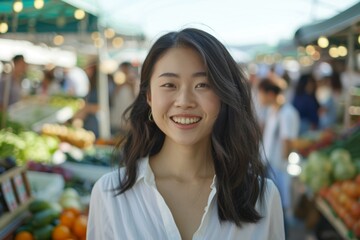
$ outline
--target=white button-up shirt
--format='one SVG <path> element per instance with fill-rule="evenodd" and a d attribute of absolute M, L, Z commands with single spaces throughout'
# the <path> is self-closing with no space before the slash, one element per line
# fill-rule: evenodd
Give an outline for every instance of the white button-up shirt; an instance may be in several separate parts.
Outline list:
<path fill-rule="evenodd" d="M 140 240 L 144 239 L 148 240 L 152 239 L 157 240 L 165 239 L 174 240 L 180 240 L 181 236 L 170 210 L 165 201 L 157 189 L 154 175 L 150 167 L 148 158 L 142 158 L 139 164 L 138 176 L 134 185 L 131 189 L 122 194 L 115 196 L 113 191 L 119 184 L 118 172 L 114 171 L 103 176 L 97 181 L 93 188 L 91 195 L 87 233 L 87 240 L 109 240 L 113 239 Z M 285 239 L 283 223 L 283 215 L 278 191 L 271 180 L 266 180 L 266 186 L 265 199 L 261 205 L 259 201 L 255 204 L 257 210 L 263 218 L 256 224 L 246 223 L 239 227 L 235 224 L 229 221 L 220 222 L 218 215 L 216 193 L 215 176 L 205 210 L 199 227 L 193 236 L 193 240 L 208 239 L 217 239 L 225 240 L 229 239 L 280 240 Z M 121 171 L 123 177 L 125 172 L 123 167 Z"/>

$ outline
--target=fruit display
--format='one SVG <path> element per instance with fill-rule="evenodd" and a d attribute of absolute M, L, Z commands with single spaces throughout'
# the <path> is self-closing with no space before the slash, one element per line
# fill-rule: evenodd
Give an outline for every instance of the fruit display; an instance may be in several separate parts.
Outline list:
<path fill-rule="evenodd" d="M 42 127 L 42 134 L 59 138 L 62 141 L 68 142 L 69 143 L 80 148 L 87 148 L 93 146 L 94 143 L 96 138 L 93 132 L 92 131 L 88 131 L 82 128 L 77 128 L 63 125 L 55 124 L 44 124 Z"/>
<path fill-rule="evenodd" d="M 322 149 L 331 145 L 336 139 L 336 134 L 334 130 L 333 130 L 327 129 L 329 130 L 317 131 L 310 131 L 306 134 L 303 135 L 299 138 L 293 141 L 293 147 L 298 153 L 304 157 L 307 157 L 310 153 L 319 149 Z"/>
<path fill-rule="evenodd" d="M 59 143 L 59 139 L 55 137 L 51 136 L 40 135 L 34 132 L 30 131 L 22 131 L 16 134 L 9 129 L 2 129 L 0 132 L 0 158 L 5 158 L 10 156 L 15 158 L 17 165 L 24 165 L 26 161 L 31 160 L 41 162 L 47 162 L 51 161 L 52 154 L 57 150 Z"/>
<path fill-rule="evenodd" d="M 43 240 L 86 239 L 87 216 L 79 201 L 79 196 L 75 189 L 67 188 L 63 192 L 58 202 L 50 202 L 40 199 L 36 199 L 28 205 L 29 216 L 15 232 L 15 240 L 20 239 L 24 239 Z"/>
<path fill-rule="evenodd" d="M 308 156 L 307 160 L 302 167 L 302 171 L 300 176 L 300 180 L 310 187 L 314 192 L 318 192 L 321 188 L 326 187 L 336 181 L 346 180 L 354 178 L 356 174 L 360 174 L 359 169 L 356 169 L 355 165 L 359 163 L 357 159 L 352 159 L 350 153 L 346 149 L 340 148 L 336 148 L 331 151 L 329 156 L 325 152 L 319 151 L 314 151 Z"/>
<path fill-rule="evenodd" d="M 9 120 L 9 119 L 7 116 L 5 120 L 5 125 L 1 127 L 12 129 L 11 130 L 12 132 L 17 133 L 18 133 L 24 130 L 24 126 L 19 123 L 18 122 Z M 0 111 L 0 123 L 4 122 L 3 121 L 3 119 L 4 115 L 3 112 Z"/>
<path fill-rule="evenodd" d="M 78 111 L 82 108 L 84 107 L 85 103 L 83 99 L 69 96 L 61 95 L 53 95 L 55 96 L 51 96 L 49 100 L 49 104 L 50 106 L 59 107 L 70 107 L 73 111 L 74 113 Z"/>
<path fill-rule="evenodd" d="M 302 171 L 300 177 L 301 180 L 315 192 L 317 192 L 323 187 L 328 186 L 337 181 L 353 179 L 356 175 L 360 173 L 360 148 L 358 147 L 360 140 L 360 127 L 353 128 L 346 132 L 330 145 L 324 148 L 311 151 L 302 165 Z"/>
<path fill-rule="evenodd" d="M 346 231 L 345 236 L 346 234 L 349 239 L 353 239 L 355 237 L 360 238 L 360 173 L 355 179 L 335 182 L 335 183 L 328 187 L 322 188 L 319 193 L 321 199 L 325 200 L 328 206 L 327 207 L 331 209 L 331 212 L 336 221 L 340 221 L 345 227 Z"/>

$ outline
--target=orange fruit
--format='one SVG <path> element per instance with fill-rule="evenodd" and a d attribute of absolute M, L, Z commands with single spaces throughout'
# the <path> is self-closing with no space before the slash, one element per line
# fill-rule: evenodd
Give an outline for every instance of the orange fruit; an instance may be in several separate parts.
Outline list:
<path fill-rule="evenodd" d="M 64 240 L 70 237 L 71 236 L 71 232 L 69 228 L 67 226 L 63 225 L 57 225 L 54 229 L 52 233 L 52 239 L 55 240 Z"/>
<path fill-rule="evenodd" d="M 74 207 L 68 207 L 70 208 L 65 208 L 64 211 L 69 211 L 73 212 L 76 217 L 80 215 L 81 213 L 82 212 L 78 209 Z"/>
<path fill-rule="evenodd" d="M 34 238 L 32 234 L 30 232 L 26 231 L 22 231 L 18 233 L 17 233 L 14 240 L 34 240 Z"/>
<path fill-rule="evenodd" d="M 79 240 L 77 236 L 72 233 L 71 234 L 68 238 L 64 239 L 66 240 Z"/>
<path fill-rule="evenodd" d="M 66 210 L 62 212 L 59 219 L 60 219 L 60 224 L 66 226 L 71 229 L 73 225 L 76 218 L 75 214 L 72 211 Z"/>
<path fill-rule="evenodd" d="M 86 236 L 87 226 L 88 217 L 84 215 L 79 215 L 76 219 L 72 228 L 73 232 L 76 236 L 81 237 L 81 238 Z"/>

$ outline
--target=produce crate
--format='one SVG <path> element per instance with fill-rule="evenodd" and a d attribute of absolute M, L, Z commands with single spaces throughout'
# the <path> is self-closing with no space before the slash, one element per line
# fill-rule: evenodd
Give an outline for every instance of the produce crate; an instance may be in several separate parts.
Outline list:
<path fill-rule="evenodd" d="M 30 203 L 33 199 L 31 192 L 30 186 L 27 178 L 26 171 L 26 166 L 12 168 L 11 169 L 0 175 L 0 179 L 1 191 L 8 209 L 8 211 L 4 212 L 0 217 L 0 239 L 4 239 L 16 229 L 27 215 L 26 209 Z"/>
<path fill-rule="evenodd" d="M 344 240 L 358 240 L 344 224 L 343 221 L 335 216 L 333 210 L 332 212 L 331 208 L 322 198 L 318 197 L 316 200 L 316 206 L 318 209 L 336 230 L 341 236 Z"/>

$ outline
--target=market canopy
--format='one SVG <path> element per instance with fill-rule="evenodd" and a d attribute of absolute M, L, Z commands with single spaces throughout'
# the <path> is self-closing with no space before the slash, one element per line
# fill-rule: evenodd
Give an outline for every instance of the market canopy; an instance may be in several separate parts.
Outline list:
<path fill-rule="evenodd" d="M 44 4 L 42 8 L 38 9 L 34 8 L 34 0 L 23 0 L 23 10 L 16 14 L 13 10 L 13 0 L 6 0 L 1 2 L 0 9 L 2 20 L 7 22 L 9 27 L 9 32 L 21 32 L 38 33 L 53 32 L 62 33 L 77 32 L 82 28 L 83 31 L 89 32 L 96 31 L 97 27 L 97 18 L 95 15 L 87 13 L 84 17 L 85 23 L 81 27 L 80 23 L 83 21 L 80 21 L 74 17 L 74 13 L 77 9 L 77 8 L 63 1 L 51 0 L 44 0 Z"/>
<path fill-rule="evenodd" d="M 6 22 L 8 25 L 8 33 L 60 33 L 93 32 L 98 30 L 98 21 L 103 28 L 113 28 L 117 33 L 122 35 L 137 36 L 142 35 L 141 29 L 133 24 L 124 20 L 123 22 L 117 22 L 111 21 L 104 15 L 96 1 L 56 0 L 36 0 L 43 2 L 42 7 L 35 7 L 35 0 L 22 0 L 22 10 L 16 13 L 13 8 L 15 0 L 2 0 L 0 4 L 0 22 Z M 79 17 L 74 16 L 79 9 Z"/>
<path fill-rule="evenodd" d="M 346 10 L 333 17 L 326 20 L 309 25 L 304 26 L 298 29 L 295 34 L 295 39 L 298 44 L 308 44 L 313 42 L 317 40 L 321 36 L 325 36 L 331 39 L 334 44 L 342 44 L 346 42 L 348 31 L 358 34 L 360 33 L 360 1 L 354 5 Z"/>

